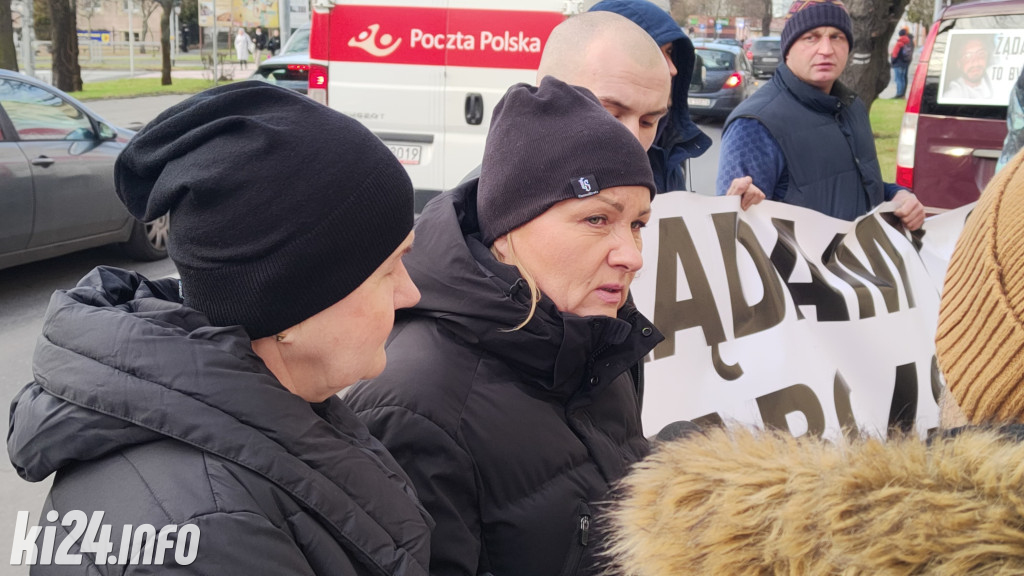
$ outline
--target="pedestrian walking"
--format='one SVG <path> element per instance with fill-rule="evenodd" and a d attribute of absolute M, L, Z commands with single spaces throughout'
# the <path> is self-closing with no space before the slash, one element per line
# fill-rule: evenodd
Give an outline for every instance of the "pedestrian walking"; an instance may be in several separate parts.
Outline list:
<path fill-rule="evenodd" d="M 896 93 L 895 98 L 905 98 L 905 93 L 907 88 L 908 74 L 909 67 L 913 58 L 914 45 L 912 36 L 906 28 L 902 28 L 899 32 L 897 41 L 891 54 L 891 65 L 896 86 Z"/>
<path fill-rule="evenodd" d="M 280 35 L 279 30 L 275 29 L 272 32 L 270 37 L 267 41 L 267 49 L 272 56 L 276 55 L 281 46 L 280 41 Z"/>
<path fill-rule="evenodd" d="M 234 45 L 239 66 L 243 70 L 247 69 L 248 58 L 250 53 L 255 49 L 251 39 L 241 27 L 237 31 L 234 41 Z"/>
<path fill-rule="evenodd" d="M 255 50 L 254 53 L 254 60 L 256 65 L 259 66 L 261 52 L 266 48 L 268 37 L 261 27 L 256 27 L 253 36 L 253 42 Z"/>
<path fill-rule="evenodd" d="M 121 546 L 98 555 L 83 549 L 74 566 L 38 561 L 31 574 L 179 573 L 427 576 L 431 522 L 398 464 L 335 394 L 360 379 L 378 376 L 385 364 L 384 346 L 397 308 L 413 305 L 419 296 L 401 261 L 412 243 L 413 189 L 405 170 L 379 139 L 356 121 L 294 92 L 249 80 L 208 90 L 166 110 L 134 136 L 115 163 L 116 193 L 135 217 L 148 221 L 170 213 L 169 253 L 181 278 L 148 279 L 137 273 L 104 266 L 91 271 L 76 287 L 53 294 L 33 361 L 36 379 L 18 394 L 11 407 L 7 453 L 20 476 L 35 483 L 57 473 L 43 509 L 37 550 L 77 514 L 100 518 L 105 532 L 94 539 Z M 303 163 L 239 163 L 239 158 L 266 158 L 283 148 L 303 156 Z M 195 554 L 161 549 L 166 534 Z M 302 195 L 281 193 L 299 185 Z"/>

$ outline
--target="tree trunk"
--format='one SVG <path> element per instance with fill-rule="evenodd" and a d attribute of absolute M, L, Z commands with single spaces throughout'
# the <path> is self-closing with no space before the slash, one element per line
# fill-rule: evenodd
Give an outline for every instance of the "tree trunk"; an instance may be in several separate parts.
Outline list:
<path fill-rule="evenodd" d="M 170 16 L 174 4 L 173 0 L 160 0 L 160 4 L 162 8 L 162 14 L 160 20 L 160 25 L 161 35 L 160 39 L 162 58 L 162 64 L 161 85 L 172 85 L 171 75 Z"/>
<path fill-rule="evenodd" d="M 900 18 L 910 0 L 851 0 L 846 4 L 852 18 L 854 41 L 847 66 L 841 77 L 842 82 L 855 91 L 869 109 L 873 102 L 890 81 L 891 70 L 888 46 Z"/>
<path fill-rule="evenodd" d="M 772 0 L 763 0 L 764 8 L 764 13 L 761 24 L 762 25 L 761 36 L 768 36 L 772 34 L 770 29 L 773 16 L 773 4 Z"/>
<path fill-rule="evenodd" d="M 0 0 L 0 68 L 9 70 L 18 71 L 16 48 L 15 48 L 11 6 L 12 0 Z"/>
<path fill-rule="evenodd" d="M 52 25 L 52 45 L 53 49 L 52 72 L 52 84 L 59 89 L 68 92 L 81 91 L 82 87 L 81 72 L 78 59 L 79 54 L 78 45 L 75 0 L 49 0 Z"/>

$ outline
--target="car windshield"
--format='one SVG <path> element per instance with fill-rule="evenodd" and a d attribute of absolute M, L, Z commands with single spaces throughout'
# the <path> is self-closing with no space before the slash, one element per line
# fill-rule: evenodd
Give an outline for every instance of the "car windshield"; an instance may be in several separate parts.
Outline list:
<path fill-rule="evenodd" d="M 733 55 L 725 51 L 697 48 L 696 51 L 702 58 L 705 66 L 708 71 L 720 71 L 733 69 Z"/>
<path fill-rule="evenodd" d="M 296 30 L 288 41 L 282 53 L 284 54 L 299 53 L 309 53 L 309 48 L 310 28 L 302 28 Z"/>

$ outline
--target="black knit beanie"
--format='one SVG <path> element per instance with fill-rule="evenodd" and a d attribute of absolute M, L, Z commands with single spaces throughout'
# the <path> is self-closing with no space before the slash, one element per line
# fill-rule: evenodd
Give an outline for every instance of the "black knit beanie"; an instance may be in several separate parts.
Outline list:
<path fill-rule="evenodd" d="M 852 21 L 842 1 L 838 0 L 796 0 L 790 7 L 781 36 L 782 51 L 783 57 L 787 56 L 790 47 L 798 38 L 808 31 L 821 26 L 830 26 L 841 30 L 845 35 L 851 48 L 854 41 L 852 30 Z"/>
<path fill-rule="evenodd" d="M 253 339 L 269 336 L 295 325 L 340 301 L 373 273 L 403 242 L 413 227 L 413 188 L 406 172 L 384 144 L 358 122 L 297 93 L 262 82 L 247 81 L 210 89 L 166 110 L 135 135 L 116 161 L 115 174 L 117 193 L 134 217 L 147 222 L 170 212 L 169 253 L 180 275 L 185 304 L 205 313 L 215 326 L 241 325 Z"/>
<path fill-rule="evenodd" d="M 601 106 L 595 96 L 587 89 L 573 86 L 549 76 L 543 79 L 539 88 L 525 83 L 514 85 L 495 106 L 485 148 L 478 185 L 477 208 L 481 239 L 488 247 L 497 238 L 521 226 L 563 200 L 591 196 L 603 189 L 621 186 L 646 186 L 654 199 L 655 187 L 652 172 L 646 152 L 633 134 Z"/>

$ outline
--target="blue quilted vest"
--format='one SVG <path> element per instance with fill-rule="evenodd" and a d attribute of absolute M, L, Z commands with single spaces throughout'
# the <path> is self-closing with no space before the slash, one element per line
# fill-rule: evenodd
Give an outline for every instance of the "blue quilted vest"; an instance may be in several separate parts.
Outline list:
<path fill-rule="evenodd" d="M 830 95 L 800 80 L 784 64 L 779 66 L 773 78 L 733 111 L 727 120 L 723 130 L 736 118 L 754 118 L 766 127 L 782 149 L 789 174 L 789 184 L 782 202 L 813 209 L 840 219 L 853 220 L 869 211 L 884 200 L 884 188 L 867 109 L 852 91 L 837 81 Z"/>

